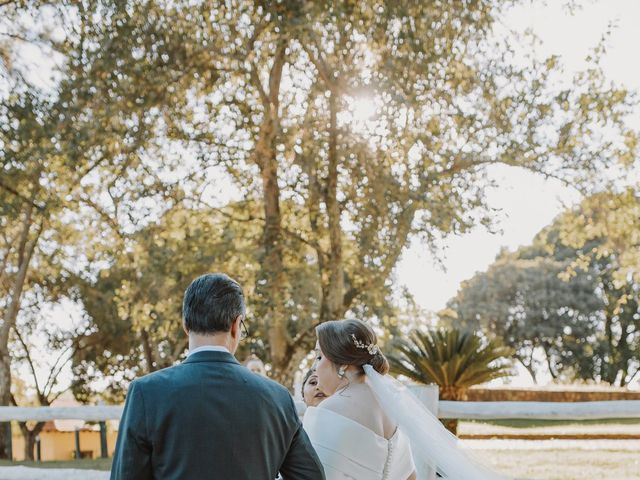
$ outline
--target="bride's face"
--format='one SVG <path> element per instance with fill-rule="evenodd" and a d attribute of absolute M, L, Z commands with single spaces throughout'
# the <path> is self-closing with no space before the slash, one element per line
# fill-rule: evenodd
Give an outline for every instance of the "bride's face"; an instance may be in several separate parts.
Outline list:
<path fill-rule="evenodd" d="M 316 359 L 314 367 L 318 381 L 318 388 L 327 396 L 333 395 L 340 385 L 341 380 L 338 374 L 336 366 L 329 360 L 325 357 L 320 348 L 319 345 L 316 345 Z"/>

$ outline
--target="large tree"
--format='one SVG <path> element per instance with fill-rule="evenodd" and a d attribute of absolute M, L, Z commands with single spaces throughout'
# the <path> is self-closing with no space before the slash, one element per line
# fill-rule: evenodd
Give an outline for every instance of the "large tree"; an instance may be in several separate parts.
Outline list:
<path fill-rule="evenodd" d="M 150 147 L 144 121 L 147 110 L 120 103 L 118 98 L 93 96 L 95 88 L 84 81 L 89 70 L 99 79 L 106 74 L 87 61 L 87 53 L 93 49 L 81 34 L 80 22 L 69 22 L 68 10 L 54 8 L 45 2 L 2 2 L 0 7 L 3 32 L 0 36 L 0 166 L 0 219 L 2 241 L 0 253 L 0 405 L 11 405 L 11 353 L 8 342 L 21 314 L 23 300 L 28 292 L 38 291 L 43 301 L 52 301 L 50 284 L 59 283 L 86 267 L 89 260 L 104 260 L 105 252 L 118 247 L 122 232 L 145 217 L 151 199 L 160 200 L 167 186 L 150 167 L 158 165 L 141 154 Z M 38 68 L 51 74 L 51 79 L 34 72 L 30 60 L 39 48 L 44 63 Z M 5 425 L 0 428 L 0 458 L 8 457 Z M 102 197 L 110 198 L 111 211 L 103 209 Z M 119 217 L 126 219 L 116 225 L 112 220 Z"/>
<path fill-rule="evenodd" d="M 72 271 L 91 284 L 101 267 L 119 264 L 136 245 L 137 235 L 177 203 L 200 209 L 210 204 L 212 188 L 226 182 L 241 200 L 258 206 L 259 212 L 233 212 L 237 222 L 255 221 L 260 226 L 247 237 L 258 256 L 255 280 L 249 279 L 256 332 L 263 337 L 275 378 L 288 382 L 312 343 L 315 324 L 351 313 L 382 318 L 390 295 L 393 269 L 409 239 L 418 235 L 434 250 L 446 236 L 492 220 L 485 195 L 488 168 L 495 163 L 519 167 L 587 187 L 593 174 L 634 153 L 636 136 L 623 125 L 632 100 L 625 91 L 607 84 L 595 68 L 577 76 L 569 86 L 559 80 L 558 59 L 517 58 L 510 45 L 518 40 L 498 30 L 499 20 L 512 1 L 484 0 L 474 2 L 429 4 L 407 1 L 379 4 L 371 2 L 135 1 L 59 1 L 51 11 L 63 15 L 65 38 L 53 41 L 45 35 L 19 37 L 53 46 L 62 56 L 54 70 L 59 81 L 44 89 L 23 76 L 8 76 L 16 95 L 3 97 L 2 164 L 9 180 L 2 190 L 9 203 L 21 205 L 2 219 L 12 225 L 7 249 L 3 257 L 11 287 L 4 293 L 2 335 L 14 327 L 26 276 L 48 224 L 80 225 L 73 236 L 57 235 L 56 247 L 74 259 Z M 18 18 L 34 18 L 47 2 L 10 2 Z M 0 343 L 0 367 L 7 366 L 9 356 Z M 220 202 L 213 202 L 212 217 L 220 211 Z"/>
<path fill-rule="evenodd" d="M 579 248 L 565 242 L 573 236 L 564 229 L 574 222 L 599 220 L 591 214 L 594 198 L 588 198 L 578 207 L 567 212 L 536 236 L 532 245 L 513 252 L 503 251 L 488 269 L 462 284 L 461 289 L 448 305 L 455 314 L 453 321 L 480 327 L 493 334 L 504 338 L 506 343 L 515 348 L 517 357 L 535 378 L 538 367 L 534 362 L 536 349 L 542 351 L 552 378 L 595 380 L 623 386 L 632 381 L 640 371 L 640 304 L 638 300 L 639 284 L 632 274 L 622 280 L 619 276 L 619 261 L 630 246 L 621 243 L 622 252 L 605 236 L 594 237 Z M 617 202 L 607 203 L 600 201 L 600 214 L 605 216 L 605 210 Z M 610 210 L 612 220 L 617 214 L 616 210 Z"/>
<path fill-rule="evenodd" d="M 497 28 L 502 14 L 513 2 L 484 0 L 475 2 L 428 4 L 404 1 L 383 4 L 372 2 L 254 2 L 250 1 L 154 2 L 80 2 L 78 9 L 100 13 L 86 16 L 85 39 L 96 47 L 88 56 L 107 73 L 98 79 L 90 69 L 85 75 L 99 95 L 111 96 L 156 111 L 161 102 L 166 113 L 155 118 L 159 129 L 149 131 L 190 153 L 206 168 L 223 167 L 241 196 L 261 204 L 261 235 L 253 238 L 260 255 L 254 306 L 268 345 L 274 376 L 287 382 L 313 341 L 313 325 L 357 310 L 369 315 L 386 300 L 393 269 L 409 239 L 417 235 L 435 249 L 443 237 L 492 220 L 485 195 L 488 168 L 495 163 L 519 167 L 586 187 L 597 171 L 616 164 L 619 157 L 634 149 L 633 135 L 622 123 L 632 101 L 625 91 L 607 84 L 596 67 L 578 75 L 571 83 L 561 82 L 558 59 L 517 58 L 510 45 L 518 40 Z M 288 268 L 287 255 L 301 254 L 317 271 L 319 299 L 311 324 L 302 325 L 286 311 L 293 301 L 296 275 Z M 285 201 L 297 205 L 289 222 L 283 213 Z M 312 249 L 295 247 L 295 241 Z"/>
<path fill-rule="evenodd" d="M 244 287 L 248 305 L 247 325 L 251 336 L 240 344 L 238 356 L 241 360 L 253 352 L 270 364 L 270 352 L 263 328 L 268 327 L 260 319 L 253 304 L 260 267 L 260 251 L 255 248 L 255 238 L 260 235 L 260 205 L 241 202 L 228 204 L 224 208 L 213 211 L 209 208 L 189 208 L 179 204 L 165 212 L 159 219 L 129 237 L 129 247 L 91 279 L 77 278 L 72 281 L 74 296 L 84 307 L 86 322 L 81 331 L 69 332 L 67 340 L 76 346 L 73 361 L 74 382 L 73 389 L 77 399 L 91 402 L 99 396 L 110 401 L 122 401 L 128 382 L 137 376 L 170 366 L 184 357 L 188 339 L 182 330 L 181 307 L 183 292 L 194 277 L 212 271 L 230 271 Z M 316 267 L 305 260 L 313 254 L 313 249 L 299 242 L 290 242 L 284 260 L 293 286 L 289 301 L 284 310 L 288 318 L 294 319 L 297 331 L 313 328 L 320 299 Z M 397 318 L 396 309 L 383 305 L 371 310 L 388 323 Z M 297 207 L 289 201 L 283 204 L 284 218 L 293 221 L 291 211 Z M 307 250 L 294 252 L 293 248 L 302 248 Z"/>
<path fill-rule="evenodd" d="M 558 221 L 559 236 L 562 243 L 576 250 L 578 255 L 563 277 L 571 279 L 585 270 L 596 269 L 599 281 L 598 290 L 605 306 L 602 313 L 604 321 L 601 348 L 596 356 L 606 359 L 591 367 L 587 361 L 586 369 L 592 368 L 596 376 L 610 383 L 627 384 L 640 374 L 640 199 L 638 185 L 634 185 L 632 179 L 631 186 L 618 190 L 600 192 L 585 199 L 580 206 L 562 215 Z M 638 157 L 626 159 L 638 168 Z"/>
<path fill-rule="evenodd" d="M 74 382 L 73 390 L 77 398 L 86 401 L 95 400 L 97 387 L 103 399 L 121 401 L 126 391 L 127 382 L 138 376 L 170 366 L 183 358 L 187 348 L 187 337 L 182 329 L 181 310 L 183 293 L 194 278 L 210 271 L 234 271 L 239 282 L 250 287 L 245 289 L 246 298 L 252 298 L 258 266 L 257 257 L 252 239 L 259 228 L 254 222 L 234 222 L 221 212 L 213 216 L 210 211 L 196 210 L 176 206 L 163 214 L 159 219 L 130 237 L 129 248 L 115 257 L 115 262 L 101 270 L 94 279 L 79 278 L 74 281 L 76 298 L 83 305 L 88 322 L 83 332 L 70 332 L 70 341 L 76 345 L 73 361 Z M 259 208 L 244 204 L 235 209 L 225 208 L 226 215 L 235 210 L 240 215 Z M 248 340 L 242 344 L 241 354 L 252 348 L 261 348 Z M 255 338 L 260 335 L 249 320 Z M 254 317 L 249 309 L 249 319 Z"/>

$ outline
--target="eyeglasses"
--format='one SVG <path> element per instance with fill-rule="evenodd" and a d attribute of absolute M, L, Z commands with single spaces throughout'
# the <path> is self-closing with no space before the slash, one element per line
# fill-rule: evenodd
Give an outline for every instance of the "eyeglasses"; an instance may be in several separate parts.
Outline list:
<path fill-rule="evenodd" d="M 244 324 L 244 319 L 241 319 L 240 321 L 241 325 L 240 338 L 241 341 L 246 339 L 249 335 L 249 333 L 245 323 Z"/>

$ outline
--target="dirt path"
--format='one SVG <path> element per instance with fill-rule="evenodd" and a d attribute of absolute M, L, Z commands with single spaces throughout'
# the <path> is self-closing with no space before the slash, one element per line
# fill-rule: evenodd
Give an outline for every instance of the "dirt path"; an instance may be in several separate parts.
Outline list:
<path fill-rule="evenodd" d="M 45 468 L 35 468 L 20 466 L 14 467 L 0 467 L 0 480 L 108 480 L 110 473 L 105 471 L 82 469 Z"/>

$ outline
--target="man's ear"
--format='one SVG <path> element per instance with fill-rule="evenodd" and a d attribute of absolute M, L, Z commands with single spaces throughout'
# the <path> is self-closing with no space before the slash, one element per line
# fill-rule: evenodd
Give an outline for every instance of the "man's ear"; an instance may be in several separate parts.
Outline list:
<path fill-rule="evenodd" d="M 240 333 L 241 325 L 242 315 L 239 315 L 232 323 L 230 332 L 232 337 L 235 339 L 240 337 Z"/>
<path fill-rule="evenodd" d="M 189 331 L 185 323 L 183 321 L 182 326 L 184 331 L 187 336 L 189 335 Z"/>

